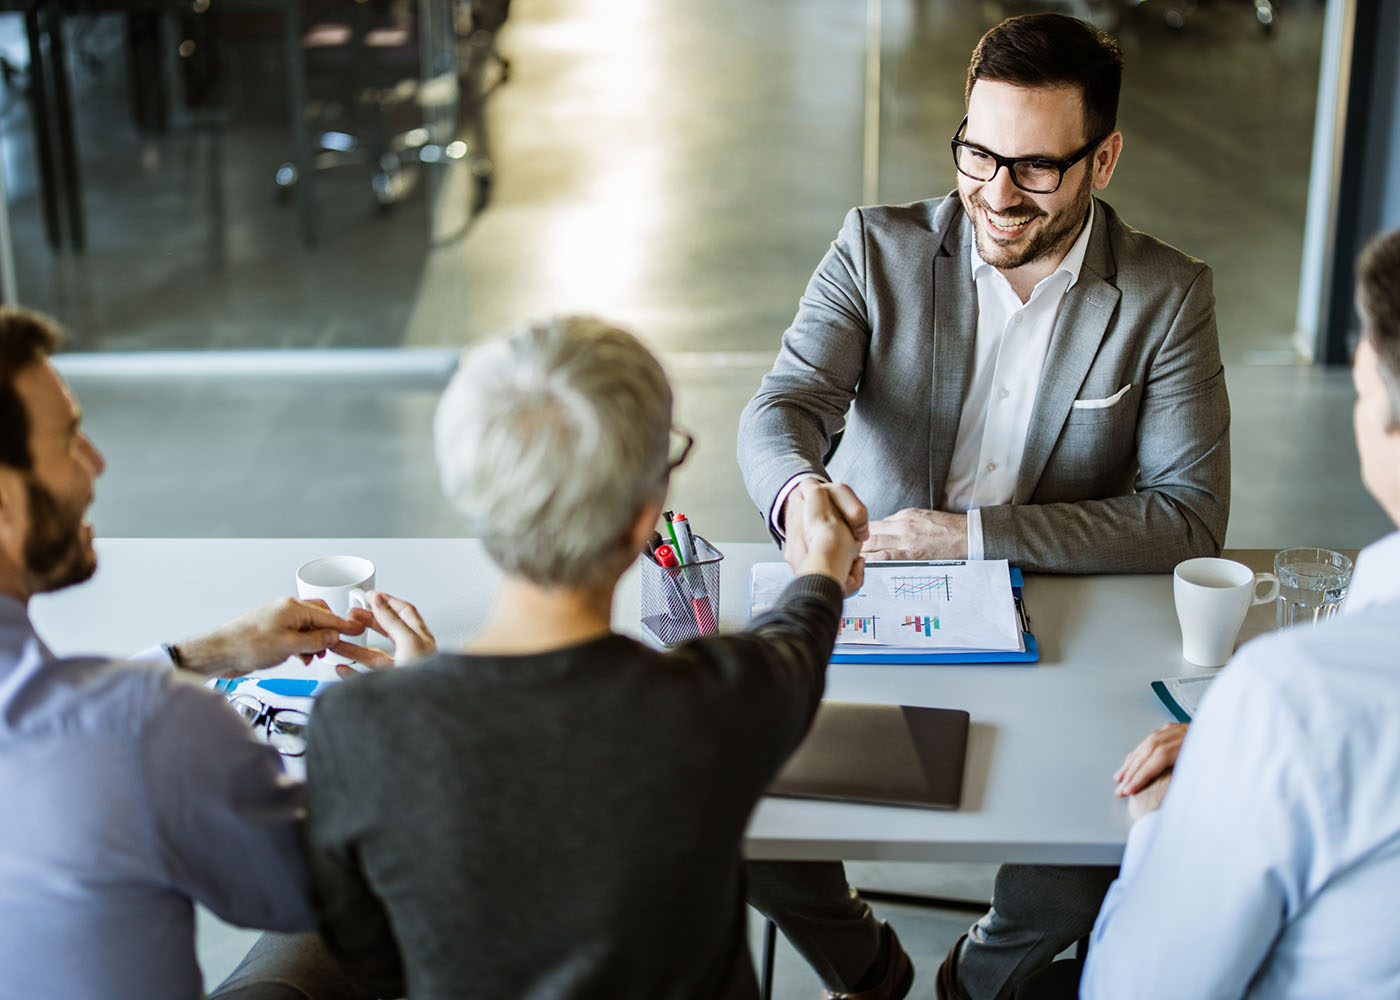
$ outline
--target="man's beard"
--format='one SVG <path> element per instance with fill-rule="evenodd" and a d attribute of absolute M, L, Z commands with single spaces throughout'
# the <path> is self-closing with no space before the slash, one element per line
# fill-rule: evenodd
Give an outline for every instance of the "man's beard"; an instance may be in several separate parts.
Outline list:
<path fill-rule="evenodd" d="M 1063 255 L 1073 243 L 1086 219 L 1091 196 L 1090 179 L 1087 175 L 1072 204 L 1052 218 L 1046 226 L 1023 248 L 1011 249 L 990 239 L 984 240 L 984 228 L 988 225 L 981 212 L 990 209 L 978 194 L 967 195 L 960 192 L 965 211 L 973 218 L 973 228 L 978 251 L 984 261 L 1002 270 L 1011 270 L 1054 254 Z M 1048 214 L 1029 201 L 1021 208 L 1032 213 L 1032 219 L 1047 218 Z"/>
<path fill-rule="evenodd" d="M 76 510 L 65 510 L 56 495 L 31 477 L 26 484 L 30 523 L 24 549 L 26 567 L 37 593 L 50 592 L 88 580 L 96 570 L 96 555 L 82 527 L 86 504 Z"/>

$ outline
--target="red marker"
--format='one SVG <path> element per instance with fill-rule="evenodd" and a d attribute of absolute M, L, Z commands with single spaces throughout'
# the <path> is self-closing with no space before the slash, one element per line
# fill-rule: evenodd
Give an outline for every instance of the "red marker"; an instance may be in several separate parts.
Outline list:
<path fill-rule="evenodd" d="M 690 597 L 689 601 L 694 613 L 700 635 L 711 634 L 718 631 L 709 599 Z M 679 568 L 681 564 L 672 546 L 664 544 L 656 548 L 656 558 L 661 567 L 670 570 Z M 679 574 L 669 574 L 682 591 L 682 598 L 685 599 L 685 589 L 682 585 L 682 579 Z"/>
<path fill-rule="evenodd" d="M 714 613 L 704 580 L 703 571 L 693 565 L 697 561 L 698 556 L 689 522 L 684 513 L 678 513 L 673 517 L 672 526 L 677 534 L 682 562 L 686 567 L 685 571 L 688 584 L 694 597 L 697 619 L 701 624 L 701 634 L 709 634 L 717 631 Z"/>

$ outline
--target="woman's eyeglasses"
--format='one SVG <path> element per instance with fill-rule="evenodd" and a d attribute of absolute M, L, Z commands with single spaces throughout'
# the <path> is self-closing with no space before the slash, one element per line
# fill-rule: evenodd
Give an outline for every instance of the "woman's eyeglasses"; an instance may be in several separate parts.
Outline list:
<path fill-rule="evenodd" d="M 305 729 L 309 721 L 308 713 L 300 710 L 272 706 L 248 694 L 236 694 L 227 700 L 253 729 L 261 740 L 271 745 L 286 757 L 298 757 L 306 753 Z"/>

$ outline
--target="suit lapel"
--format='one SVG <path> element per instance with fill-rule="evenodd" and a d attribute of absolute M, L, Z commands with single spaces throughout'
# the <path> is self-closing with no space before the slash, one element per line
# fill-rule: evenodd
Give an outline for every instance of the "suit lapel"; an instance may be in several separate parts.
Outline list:
<path fill-rule="evenodd" d="M 970 263 L 971 228 L 959 207 L 933 260 L 931 425 L 929 445 L 930 503 L 932 509 L 943 509 L 946 504 L 948 475 L 974 355 L 977 314 L 975 289 L 972 282 Z"/>
<path fill-rule="evenodd" d="M 1096 206 L 1094 226 L 1078 282 L 1067 292 L 1053 329 L 1032 414 L 1013 502 L 1018 505 L 1030 502 L 1073 404 L 1094 360 L 1114 314 L 1121 292 L 1105 279 L 1116 273 L 1107 234 L 1107 213 L 1102 203 Z"/>

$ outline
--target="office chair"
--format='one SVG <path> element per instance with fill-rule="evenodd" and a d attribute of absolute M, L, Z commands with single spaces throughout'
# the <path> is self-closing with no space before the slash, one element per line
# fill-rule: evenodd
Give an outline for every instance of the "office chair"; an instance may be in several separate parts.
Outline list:
<path fill-rule="evenodd" d="M 418 27 L 414 4 L 403 0 L 309 0 L 303 3 L 302 45 L 311 95 L 305 113 L 316 122 L 314 164 L 317 171 L 353 166 L 369 167 L 371 191 L 379 206 L 388 207 L 405 199 L 415 189 L 423 163 L 466 156 L 465 146 L 443 136 L 444 143 L 423 120 L 420 105 L 427 97 L 420 73 Z M 296 164 L 286 161 L 276 171 L 275 180 L 279 194 L 289 192 L 300 178 Z"/>

